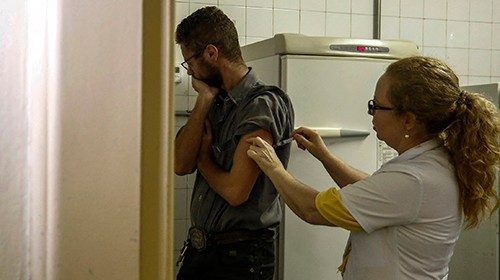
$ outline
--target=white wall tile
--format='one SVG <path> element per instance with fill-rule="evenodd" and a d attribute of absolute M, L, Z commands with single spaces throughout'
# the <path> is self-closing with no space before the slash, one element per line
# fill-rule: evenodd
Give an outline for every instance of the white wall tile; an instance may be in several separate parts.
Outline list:
<path fill-rule="evenodd" d="M 305 11 L 301 11 L 300 18 L 300 33 L 305 35 L 316 36 L 325 36 L 326 17 L 326 13 L 324 12 Z"/>
<path fill-rule="evenodd" d="M 400 16 L 400 0 L 383 0 L 385 1 L 381 1 L 381 14 L 384 16 Z"/>
<path fill-rule="evenodd" d="M 210 5 L 198 3 L 191 3 L 189 4 L 190 10 L 190 14 L 203 7 L 208 6 L 212 6 Z"/>
<path fill-rule="evenodd" d="M 196 102 L 196 98 L 198 98 L 194 95 L 188 95 L 188 110 L 193 110 L 194 107 Z M 196 93 L 195 92 L 191 85 L 189 88 L 190 94 L 192 93 Z"/>
<path fill-rule="evenodd" d="M 493 0 L 492 5 L 493 6 L 492 10 L 492 21 L 498 23 L 500 23 L 500 0 Z"/>
<path fill-rule="evenodd" d="M 187 177 L 185 176 L 175 175 L 174 180 L 174 188 L 177 189 L 186 189 L 187 187 Z"/>
<path fill-rule="evenodd" d="M 349 0 L 327 0 L 326 3 L 326 11 L 330 12 L 341 13 L 350 13 L 351 11 L 351 1 Z"/>
<path fill-rule="evenodd" d="M 300 3 L 300 7 L 301 11 L 325 11 L 325 0 L 301 0 Z"/>
<path fill-rule="evenodd" d="M 187 186 L 189 190 L 193 190 L 195 181 L 196 179 L 196 172 L 194 172 L 186 176 L 187 178 Z M 190 200 L 192 193 L 188 193 L 188 197 Z"/>
<path fill-rule="evenodd" d="M 187 216 L 187 189 L 175 189 L 174 195 L 175 199 L 174 209 L 175 217 L 178 219 L 185 219 Z"/>
<path fill-rule="evenodd" d="M 468 85 L 468 76 L 464 75 L 457 75 L 457 76 L 459 79 L 459 86 L 464 86 Z"/>
<path fill-rule="evenodd" d="M 449 0 L 447 6 L 447 19 L 450 20 L 469 20 L 469 0 Z"/>
<path fill-rule="evenodd" d="M 190 76 L 188 76 L 188 81 L 187 81 L 189 86 L 188 87 L 188 101 L 189 107 L 188 105 L 188 110 L 191 110 L 193 107 L 196 101 L 198 94 L 194 89 L 192 86 L 192 77 Z"/>
<path fill-rule="evenodd" d="M 175 110 L 180 110 L 182 111 L 187 110 L 188 106 L 188 96 L 186 95 L 177 95 L 177 86 L 179 85 L 175 85 L 174 88 L 176 92 L 175 99 Z M 186 87 L 185 91 L 181 91 L 183 92 L 187 92 L 187 88 Z"/>
<path fill-rule="evenodd" d="M 273 6 L 273 0 L 248 0 L 246 3 L 247 6 L 250 7 L 255 7 L 268 8 L 272 8 Z"/>
<path fill-rule="evenodd" d="M 187 228 L 185 229 L 189 229 L 189 228 L 191 225 L 192 224 L 191 221 L 190 207 L 188 205 L 188 216 L 186 220 L 186 224 Z M 193 188 L 189 188 L 191 189 L 187 189 L 187 198 L 190 203 L 192 196 L 193 192 Z"/>
<path fill-rule="evenodd" d="M 446 19 L 447 17 L 447 1 L 445 0 L 425 0 L 424 3 L 424 18 L 431 19 Z"/>
<path fill-rule="evenodd" d="M 468 59 L 469 61 L 468 53 L 468 49 L 447 48 L 447 51 L 446 60 L 449 65 L 457 75 L 468 75 Z"/>
<path fill-rule="evenodd" d="M 246 4 L 246 1 L 244 0 L 218 0 L 218 4 L 221 5 L 230 5 L 243 6 L 243 8 Z"/>
<path fill-rule="evenodd" d="M 424 11 L 424 7 L 423 0 L 401 0 L 401 17 L 423 18 Z"/>
<path fill-rule="evenodd" d="M 183 117 L 176 117 L 175 120 L 175 124 L 176 132 L 175 130 L 176 134 L 177 134 L 180 128 L 186 124 L 187 118 Z"/>
<path fill-rule="evenodd" d="M 294 9 L 299 10 L 300 8 L 300 0 L 274 0 L 274 8 L 285 9 Z"/>
<path fill-rule="evenodd" d="M 442 47 L 446 47 L 446 21 L 442 20 L 424 20 L 423 41 L 423 46 Z"/>
<path fill-rule="evenodd" d="M 401 18 L 400 29 L 400 39 L 414 41 L 417 45 L 422 46 L 423 40 L 422 42 L 423 32 L 423 19 L 409 18 Z"/>
<path fill-rule="evenodd" d="M 208 4 L 216 5 L 218 3 L 217 0 L 190 0 L 191 3 L 195 3 Z"/>
<path fill-rule="evenodd" d="M 255 37 L 263 37 L 265 38 L 273 36 L 272 28 L 273 29 L 273 9 L 255 8 L 247 8 L 247 31 L 245 35 Z"/>
<path fill-rule="evenodd" d="M 247 45 L 250 44 L 261 41 L 269 38 L 265 37 L 251 37 L 247 36 L 246 39 L 246 43 Z"/>
<path fill-rule="evenodd" d="M 326 13 L 326 28 L 325 35 L 335 37 L 345 37 L 349 38 L 351 33 L 351 15 L 342 13 Z"/>
<path fill-rule="evenodd" d="M 460 47 L 461 48 L 468 48 L 469 44 L 469 23 L 462 21 L 447 21 L 447 46 L 454 48 Z"/>
<path fill-rule="evenodd" d="M 179 49 L 180 48 L 176 48 L 176 56 L 180 57 L 176 59 L 175 66 L 179 68 L 180 83 L 178 84 L 174 84 L 174 91 L 176 96 L 183 96 L 186 98 L 184 99 L 180 98 L 176 99 L 175 108 L 178 110 L 187 110 L 188 106 L 187 107 L 188 103 L 187 96 L 189 93 L 190 80 L 188 74 L 187 76 L 187 72 L 180 64 L 183 60 L 183 58 Z"/>
<path fill-rule="evenodd" d="M 482 23 L 470 22 L 470 32 L 469 47 L 473 49 L 491 49 L 492 43 L 492 23 Z"/>
<path fill-rule="evenodd" d="M 192 86 L 192 78 L 193 77 L 189 76 L 189 86 L 188 99 L 189 97 L 188 103 L 195 102 L 196 102 L 196 97 L 197 99 L 198 94 Z"/>
<path fill-rule="evenodd" d="M 353 14 L 358 14 L 369 15 L 373 16 L 374 13 L 373 8 L 373 0 L 352 0 L 351 3 L 351 10 Z"/>
<path fill-rule="evenodd" d="M 500 24 L 498 23 L 496 23 L 492 25 L 493 30 L 492 33 L 492 49 L 500 50 Z"/>
<path fill-rule="evenodd" d="M 351 25 L 351 37 L 354 38 L 369 38 L 367 39 L 373 38 L 373 16 L 369 15 L 364 15 L 352 14 Z"/>
<path fill-rule="evenodd" d="M 180 63 L 183 62 L 184 59 L 181 52 L 180 46 L 176 43 L 174 49 L 175 58 L 175 62 L 176 66 L 180 66 Z M 181 69 L 182 72 L 182 70 L 186 71 L 183 69 Z"/>
<path fill-rule="evenodd" d="M 489 76 L 469 76 L 468 79 L 468 85 L 472 85 L 485 84 L 490 83 L 491 80 Z"/>
<path fill-rule="evenodd" d="M 184 219 L 175 219 L 174 222 L 174 248 L 175 252 L 174 253 L 174 257 L 177 258 L 177 254 L 180 249 L 182 248 L 183 244 L 183 243 L 187 238 L 187 233 L 188 229 L 186 226 L 186 220 Z"/>
<path fill-rule="evenodd" d="M 234 23 L 237 30 L 239 36 L 245 36 L 246 34 L 246 11 L 245 7 L 236 6 L 220 5 L 219 7 L 233 22 Z"/>
<path fill-rule="evenodd" d="M 274 27 L 274 34 L 283 33 L 299 33 L 300 29 L 300 14 L 298 10 L 284 10 L 274 9 L 274 17 L 273 21 Z"/>
<path fill-rule="evenodd" d="M 400 18 L 398 17 L 382 16 L 381 21 L 381 39 L 399 39 L 400 37 Z"/>
<path fill-rule="evenodd" d="M 491 58 L 491 50 L 469 50 L 469 75 L 480 76 L 490 76 L 491 72 L 490 66 Z"/>
<path fill-rule="evenodd" d="M 470 0 L 470 21 L 489 22 L 493 21 L 492 20 L 492 1 L 490 0 Z"/>
<path fill-rule="evenodd" d="M 422 51 L 423 55 L 433 57 L 442 60 L 442 61 L 446 61 L 446 48 L 442 47 L 424 47 Z"/>
<path fill-rule="evenodd" d="M 491 75 L 494 76 L 500 76 L 500 51 L 494 50 L 493 52 L 492 50 L 491 68 Z"/>
<path fill-rule="evenodd" d="M 246 37 L 239 36 L 238 39 L 240 47 L 246 45 Z"/>
<path fill-rule="evenodd" d="M 500 76 L 491 76 L 491 78 L 490 82 L 493 83 L 500 83 Z"/>
<path fill-rule="evenodd" d="M 176 3 L 175 6 L 175 26 L 176 26 L 185 18 L 190 14 L 189 7 L 189 3 Z"/>

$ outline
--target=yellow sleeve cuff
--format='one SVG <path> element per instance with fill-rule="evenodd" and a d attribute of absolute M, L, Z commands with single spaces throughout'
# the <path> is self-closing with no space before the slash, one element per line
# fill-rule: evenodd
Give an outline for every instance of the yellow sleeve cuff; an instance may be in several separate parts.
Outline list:
<path fill-rule="evenodd" d="M 322 216 L 331 223 L 339 227 L 341 227 L 351 231 L 359 231 L 363 230 L 359 224 L 342 203 L 338 190 L 333 187 L 318 194 L 315 199 L 315 204 L 317 209 Z"/>

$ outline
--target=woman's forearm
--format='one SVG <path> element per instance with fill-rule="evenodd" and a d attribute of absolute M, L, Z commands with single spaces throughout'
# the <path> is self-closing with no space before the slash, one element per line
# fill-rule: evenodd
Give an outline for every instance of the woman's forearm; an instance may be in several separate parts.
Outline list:
<path fill-rule="evenodd" d="M 315 201 L 316 197 L 319 192 L 313 188 L 306 185 L 296 179 L 284 169 L 280 168 L 271 172 L 268 175 L 284 201 L 295 214 L 305 221 L 312 224 L 331 224 L 323 218 L 316 208 Z"/>
<path fill-rule="evenodd" d="M 357 169 L 352 167 L 333 154 L 329 153 L 320 159 L 324 167 L 331 177 L 337 184 L 341 188 L 349 184 L 356 182 L 365 178 L 369 176 L 368 174 Z"/>

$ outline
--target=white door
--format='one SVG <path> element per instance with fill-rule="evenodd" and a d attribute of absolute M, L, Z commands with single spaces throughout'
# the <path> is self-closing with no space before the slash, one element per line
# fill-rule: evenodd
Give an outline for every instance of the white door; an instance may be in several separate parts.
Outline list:
<path fill-rule="evenodd" d="M 295 110 L 295 126 L 330 127 L 368 131 L 370 136 L 349 138 L 333 138 L 324 139 L 330 150 L 351 165 L 370 174 L 377 168 L 377 138 L 372 128 L 371 117 L 367 113 L 367 101 L 372 98 L 377 80 L 392 60 L 288 55 L 281 58 L 281 86 L 291 97 Z M 280 244 L 280 258 L 285 280 L 322 279 L 342 279 L 337 271 L 348 235 L 348 231 L 338 228 L 322 226 L 312 226 L 301 220 L 286 206 Z M 323 190 L 336 185 L 320 163 L 308 153 L 298 149 L 294 143 L 288 169 L 297 179 L 319 190 Z"/>

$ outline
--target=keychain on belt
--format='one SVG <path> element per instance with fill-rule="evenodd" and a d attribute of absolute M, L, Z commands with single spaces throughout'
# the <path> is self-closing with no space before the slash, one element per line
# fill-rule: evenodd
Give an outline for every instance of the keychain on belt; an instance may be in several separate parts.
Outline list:
<path fill-rule="evenodd" d="M 185 255 L 186 252 L 188 248 L 189 243 L 188 241 L 184 241 L 183 247 L 181 248 L 179 257 L 178 258 L 176 264 L 176 266 L 178 266 L 183 262 Z"/>

